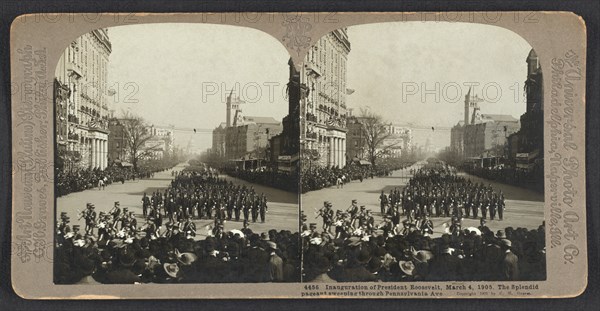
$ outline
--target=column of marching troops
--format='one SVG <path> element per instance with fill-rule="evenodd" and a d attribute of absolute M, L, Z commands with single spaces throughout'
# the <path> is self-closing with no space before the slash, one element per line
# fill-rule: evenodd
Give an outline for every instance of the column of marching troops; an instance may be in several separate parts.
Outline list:
<path fill-rule="evenodd" d="M 237 185 L 218 177 L 218 172 L 209 168 L 198 171 L 191 171 L 173 172 L 174 179 L 164 191 L 157 190 L 148 196 L 145 192 L 141 200 L 143 216 L 147 222 L 139 228 L 133 212 L 129 211 L 127 207 L 121 208 L 119 202 L 115 202 L 114 206 L 108 213 L 102 212 L 96 213 L 94 204 L 87 203 L 85 210 L 79 212 L 79 219 L 85 219 L 85 235 L 92 236 L 96 228 L 99 242 L 108 240 L 116 236 L 121 238 L 134 237 L 140 232 L 149 238 L 154 239 L 160 236 L 168 237 L 179 232 L 183 232 L 187 238 L 194 238 L 197 234 L 194 219 L 209 219 L 214 221 L 212 228 L 212 235 L 217 236 L 223 232 L 224 222 L 229 220 L 242 221 L 246 225 L 250 222 L 265 222 L 268 209 L 266 194 L 257 194 L 252 186 Z M 60 236 L 64 236 L 65 231 L 70 231 L 69 225 L 70 219 L 66 212 L 62 212 L 57 230 Z M 80 230 L 80 225 L 74 225 L 73 230 L 77 234 Z M 165 230 L 161 234 L 161 228 L 164 224 Z"/>
<path fill-rule="evenodd" d="M 206 219 L 214 219 L 217 224 L 221 224 L 226 220 L 240 221 L 242 217 L 245 222 L 255 222 L 259 220 L 264 223 L 268 209 L 266 194 L 257 194 L 252 186 L 237 185 L 220 178 L 215 171 L 207 169 L 201 172 L 196 171 L 175 173 L 175 178 L 170 187 L 163 192 L 157 191 L 150 196 L 144 195 L 142 199 L 143 215 L 151 219 L 160 219 L 163 215 L 171 221 L 181 221 L 189 218 Z"/>
<path fill-rule="evenodd" d="M 325 201 L 323 207 L 316 212 L 317 216 L 323 218 L 323 230 L 329 232 L 334 225 L 337 238 L 351 235 L 369 235 L 381 228 L 385 236 L 403 234 L 415 229 L 428 234 L 433 234 L 433 224 L 430 217 L 452 217 L 448 232 L 457 232 L 461 230 L 461 222 L 464 217 L 476 219 L 480 217 L 480 222 L 483 226 L 488 218 L 492 220 L 498 219 L 503 221 L 503 213 L 505 209 L 505 200 L 502 191 L 495 192 L 490 185 L 486 186 L 482 183 L 476 183 L 464 177 L 457 175 L 455 168 L 447 165 L 426 165 L 418 169 L 411 169 L 412 176 L 406 186 L 402 191 L 397 188 L 393 189 L 387 195 L 383 190 L 379 196 L 380 206 L 380 212 L 384 219 L 382 223 L 376 226 L 372 212 L 363 206 L 358 206 L 357 200 L 353 200 L 350 206 L 345 211 L 341 210 L 334 211 L 332 205 L 329 201 Z M 403 216 L 402 226 L 399 225 Z"/>

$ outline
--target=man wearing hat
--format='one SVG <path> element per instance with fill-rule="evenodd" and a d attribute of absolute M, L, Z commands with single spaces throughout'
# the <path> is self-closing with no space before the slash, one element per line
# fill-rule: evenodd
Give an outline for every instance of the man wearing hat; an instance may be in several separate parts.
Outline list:
<path fill-rule="evenodd" d="M 121 212 L 120 203 L 121 202 L 118 201 L 114 202 L 114 207 L 108 212 L 114 217 L 112 218 L 116 221 L 118 219 L 119 219 Z"/>
<path fill-rule="evenodd" d="M 360 282 L 377 281 L 378 277 L 373 274 L 368 270 L 366 269 L 366 265 L 368 264 L 372 257 L 371 253 L 366 249 L 358 247 L 350 251 L 350 253 L 347 264 L 341 272 L 337 279 L 342 282 Z"/>
<path fill-rule="evenodd" d="M 95 211 L 95 207 L 92 203 L 87 203 L 87 208 L 83 216 L 85 220 L 85 235 L 89 235 L 93 234 L 93 229 L 95 225 L 96 221 L 96 217 L 97 215 Z"/>
<path fill-rule="evenodd" d="M 150 199 L 147 195 L 145 191 L 143 194 L 142 200 L 143 214 L 143 215 L 145 218 L 148 214 L 148 208 L 150 207 L 151 201 L 150 203 Z"/>
<path fill-rule="evenodd" d="M 501 265 L 501 274 L 500 281 L 519 281 L 519 267 L 518 258 L 511 250 L 512 242 L 505 238 L 500 240 L 500 247 L 504 252 L 504 256 Z"/>
<path fill-rule="evenodd" d="M 71 227 L 69 226 L 70 218 L 67 214 L 66 212 L 61 212 L 61 221 L 57 228 L 59 235 L 63 235 L 71 231 Z"/>
<path fill-rule="evenodd" d="M 303 232 L 303 236 L 313 237 L 314 236 L 317 234 L 317 223 L 310 223 L 307 231 Z"/>
<path fill-rule="evenodd" d="M 192 221 L 191 216 L 192 215 L 188 215 L 183 225 L 183 231 L 186 237 L 186 238 L 190 238 L 193 239 L 196 235 L 196 226 L 194 222 Z"/>
<path fill-rule="evenodd" d="M 505 207 L 505 202 L 504 197 L 502 193 L 502 191 L 500 191 L 500 194 L 498 199 L 497 200 L 497 209 L 499 220 L 503 221 L 503 214 Z"/>
<path fill-rule="evenodd" d="M 244 234 L 245 238 L 246 237 L 250 236 L 253 232 L 249 227 L 249 222 L 246 220 L 244 220 L 243 223 L 243 228 L 239 230 Z"/>
<path fill-rule="evenodd" d="M 487 228 L 486 221 L 486 220 L 482 218 L 480 218 L 480 227 L 479 225 L 478 229 L 483 230 L 486 226 Z"/>
<path fill-rule="evenodd" d="M 379 195 L 381 213 L 382 215 L 385 214 L 387 205 L 388 205 L 388 198 L 382 189 L 380 196 Z"/>
<path fill-rule="evenodd" d="M 263 194 L 261 198 L 259 199 L 260 211 L 259 209 L 260 215 L 261 223 L 264 223 L 265 221 L 267 210 L 268 212 L 267 200 L 266 196 Z"/>
<path fill-rule="evenodd" d="M 424 217 L 424 218 L 421 225 L 421 229 L 423 234 L 427 233 L 428 234 L 433 234 L 433 223 L 429 217 L 429 216 L 427 213 Z"/>
<path fill-rule="evenodd" d="M 350 207 L 347 210 L 347 211 L 350 215 L 351 219 L 352 217 L 353 219 L 358 212 L 359 208 L 357 204 L 357 200 L 356 199 L 352 199 Z"/>
<path fill-rule="evenodd" d="M 270 257 L 268 263 L 267 274 L 268 272 L 267 280 L 270 282 L 279 282 L 283 281 L 283 259 L 276 254 L 277 246 L 275 242 L 271 241 L 266 242 L 267 247 L 266 250 L 270 253 Z"/>
<path fill-rule="evenodd" d="M 80 225 L 73 225 L 73 238 L 76 239 L 81 239 L 82 237 L 80 233 Z"/>
<path fill-rule="evenodd" d="M 329 201 L 325 201 L 323 206 L 318 212 L 317 219 L 320 215 L 323 219 L 323 231 L 325 231 L 329 232 L 330 228 L 333 223 L 333 219 L 334 213 L 332 209 L 332 205 Z"/>
<path fill-rule="evenodd" d="M 383 236 L 385 237 L 389 237 L 392 232 L 394 225 L 392 221 L 391 220 L 390 216 L 386 215 L 384 215 L 384 217 L 383 221 L 379 224 L 377 228 L 383 230 Z"/>

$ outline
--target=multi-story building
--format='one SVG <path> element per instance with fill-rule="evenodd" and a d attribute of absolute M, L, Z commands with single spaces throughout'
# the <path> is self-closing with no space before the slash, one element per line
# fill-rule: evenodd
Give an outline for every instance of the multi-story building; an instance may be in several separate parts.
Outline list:
<path fill-rule="evenodd" d="M 346 139 L 346 153 L 349 160 L 356 159 L 360 160 L 365 159 L 366 155 L 366 139 L 364 131 L 363 125 L 358 117 L 354 116 L 348 116 L 346 124 L 347 128 Z"/>
<path fill-rule="evenodd" d="M 505 157 L 508 151 L 506 150 L 509 135 L 517 132 L 520 128 L 520 124 L 519 120 L 510 115 L 494 114 L 481 114 L 479 118 L 474 123 L 467 125 L 464 129 L 464 153 L 465 157 L 480 157 L 486 151 L 486 157 Z"/>
<path fill-rule="evenodd" d="M 244 116 L 242 120 L 241 124 L 236 123 L 232 126 L 226 128 L 225 141 L 225 157 L 230 160 L 235 160 L 240 159 L 245 156 L 262 159 L 268 157 L 266 154 L 270 139 L 282 132 L 282 123 L 271 117 L 262 117 Z"/>
<path fill-rule="evenodd" d="M 456 125 L 451 128 L 451 140 L 450 147 L 450 151 L 460 158 L 464 156 L 464 129 L 465 125 L 464 121 L 459 121 Z"/>
<path fill-rule="evenodd" d="M 282 132 L 282 123 L 271 117 L 244 116 L 242 112 L 241 105 L 245 103 L 234 95 L 232 91 L 227 98 L 226 107 L 226 120 L 213 130 L 212 135 L 212 145 L 211 152 L 228 160 L 238 160 L 246 156 L 250 156 L 261 159 L 269 157 L 267 153 L 269 149 L 269 141 Z"/>
<path fill-rule="evenodd" d="M 105 169 L 108 164 L 108 135 L 109 131 L 108 116 L 109 109 L 107 80 L 109 56 L 113 50 L 108 36 L 107 29 L 98 29 L 78 37 L 70 44 L 60 58 L 55 72 L 54 103 L 56 110 L 56 130 L 57 154 L 66 163 L 65 168 L 90 168 Z"/>
<path fill-rule="evenodd" d="M 344 167 L 346 163 L 346 135 L 347 131 L 346 118 L 346 82 L 347 58 L 351 48 L 346 27 L 329 33 L 322 37 L 318 41 L 309 51 L 299 72 L 300 84 L 300 90 L 305 90 L 306 96 L 300 98 L 300 145 L 303 153 L 307 155 L 315 165 L 331 167 Z"/>
<path fill-rule="evenodd" d="M 225 156 L 226 152 L 225 151 L 226 141 L 227 123 L 223 122 L 219 125 L 219 126 L 214 129 L 212 133 L 212 144 L 211 153 L 212 153 L 218 156 Z"/>
<path fill-rule="evenodd" d="M 474 123 L 475 121 L 470 119 L 476 119 L 480 118 L 479 108 L 478 104 L 484 100 L 476 94 L 472 94 L 472 88 L 470 88 L 468 92 L 465 96 L 464 107 L 464 117 L 463 121 L 459 121 L 451 130 L 451 142 L 450 149 L 460 158 L 466 157 L 465 148 L 465 132 L 467 126 Z"/>
<path fill-rule="evenodd" d="M 390 123 L 386 127 L 387 134 L 388 136 L 383 140 L 381 150 L 385 157 L 392 157 L 397 158 L 401 157 L 403 152 L 407 152 L 410 150 L 412 141 L 412 133 L 411 129 L 404 127 L 395 125 Z"/>
<path fill-rule="evenodd" d="M 172 127 L 163 127 L 151 125 L 149 129 L 151 136 L 164 142 L 160 144 L 164 146 L 163 154 L 160 156 L 163 157 L 167 155 L 171 155 L 173 153 L 174 143 L 174 131 Z"/>
<path fill-rule="evenodd" d="M 124 161 L 130 158 L 129 147 L 128 149 L 126 133 L 124 127 L 118 118 L 110 118 L 109 121 L 108 153 L 108 161 L 109 165 L 116 161 Z"/>
<path fill-rule="evenodd" d="M 511 160 L 515 161 L 518 168 L 526 170 L 533 170 L 537 164 L 538 168 L 543 168 L 544 148 L 544 129 L 543 114 L 544 108 L 543 85 L 543 76 L 537 53 L 532 49 L 529 54 L 526 60 L 528 68 L 528 75 L 525 83 L 526 99 L 527 105 L 526 112 L 520 117 L 521 125 L 521 130 L 510 137 L 510 156 Z"/>
<path fill-rule="evenodd" d="M 483 156 L 484 151 L 486 157 L 505 157 L 507 153 L 508 137 L 520 129 L 520 125 L 519 120 L 510 115 L 496 114 L 481 114 L 479 104 L 483 100 L 475 94 L 471 94 L 471 88 L 465 97 L 464 110 L 464 120 L 456 124 L 451 130 L 451 143 L 450 148 L 459 158 L 478 157 Z"/>

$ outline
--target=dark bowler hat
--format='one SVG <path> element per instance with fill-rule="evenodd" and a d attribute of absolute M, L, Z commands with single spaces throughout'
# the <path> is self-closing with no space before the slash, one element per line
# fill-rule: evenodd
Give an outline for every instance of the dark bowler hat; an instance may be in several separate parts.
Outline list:
<path fill-rule="evenodd" d="M 496 237 L 500 239 L 505 239 L 507 238 L 505 233 L 504 230 L 498 230 L 496 234 Z"/>

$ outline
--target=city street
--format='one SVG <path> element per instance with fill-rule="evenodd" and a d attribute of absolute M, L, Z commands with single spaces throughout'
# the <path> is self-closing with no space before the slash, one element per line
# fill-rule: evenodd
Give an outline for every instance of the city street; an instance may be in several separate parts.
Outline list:
<path fill-rule="evenodd" d="M 115 201 L 119 201 L 122 209 L 127 208 L 135 214 L 140 228 L 145 222 L 142 216 L 142 206 L 141 199 L 145 191 L 150 196 L 154 190 L 167 188 L 173 178 L 170 173 L 174 170 L 179 171 L 184 169 L 187 164 L 180 164 L 172 169 L 163 172 L 155 173 L 153 178 L 130 180 L 123 183 L 114 183 L 101 190 L 97 188 L 71 194 L 57 198 L 56 207 L 56 213 L 67 212 L 71 219 L 71 226 L 75 224 L 81 225 L 81 231 L 85 227 L 83 219 L 79 219 L 78 213 L 86 208 L 86 203 L 94 203 L 97 214 L 102 211 L 107 212 L 113 207 Z M 298 229 L 298 215 L 297 194 L 251 183 L 227 176 L 220 176 L 237 184 L 243 184 L 254 187 L 257 193 L 266 193 L 268 200 L 268 211 L 265 223 L 250 223 L 250 228 L 256 233 L 266 232 L 271 229 L 280 230 L 289 230 L 295 233 Z M 197 238 L 204 238 L 208 232 L 208 226 L 213 224 L 212 220 L 194 220 L 197 228 Z M 242 228 L 242 222 L 228 221 L 224 224 L 226 230 Z"/>
<path fill-rule="evenodd" d="M 379 196 L 382 190 L 387 194 L 397 186 L 401 190 L 410 178 L 410 169 L 417 167 L 414 166 L 393 172 L 392 176 L 370 179 L 366 179 L 362 182 L 354 181 L 347 184 L 342 188 L 332 187 L 303 194 L 301 200 L 303 209 L 309 223 L 317 223 L 320 230 L 322 226 L 322 217 L 315 219 L 316 213 L 323 205 L 323 201 L 331 201 L 334 210 L 346 210 L 350 205 L 352 199 L 357 199 L 359 206 L 364 205 L 371 210 L 375 218 L 376 225 L 382 222 L 379 203 Z M 535 230 L 541 224 L 544 218 L 544 199 L 543 194 L 525 189 L 486 180 L 472 176 L 467 176 L 475 182 L 482 182 L 486 184 L 491 184 L 495 191 L 502 190 L 505 196 L 506 207 L 503 221 L 487 219 L 487 225 L 491 230 L 496 231 L 510 226 L 514 228 L 521 227 Z M 439 236 L 444 233 L 444 223 L 450 224 L 450 218 L 439 218 L 433 217 L 434 229 L 434 236 Z M 479 226 L 479 220 L 464 218 L 462 228 Z"/>

